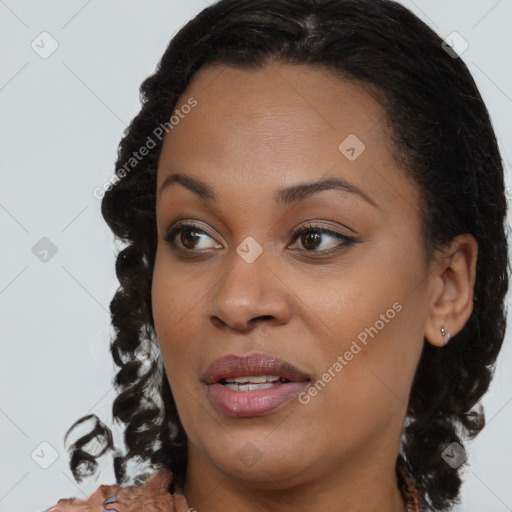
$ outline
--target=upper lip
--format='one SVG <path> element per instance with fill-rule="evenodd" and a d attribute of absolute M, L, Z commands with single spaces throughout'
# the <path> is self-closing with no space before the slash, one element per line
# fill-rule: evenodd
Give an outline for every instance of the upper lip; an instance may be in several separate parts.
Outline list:
<path fill-rule="evenodd" d="M 277 376 L 292 381 L 301 381 L 310 380 L 307 374 L 303 372 L 290 363 L 270 355 L 262 354 L 252 354 L 244 356 L 228 355 L 216 360 L 208 366 L 203 375 L 203 382 L 207 384 L 217 383 L 223 379 L 265 375 L 270 376 Z"/>

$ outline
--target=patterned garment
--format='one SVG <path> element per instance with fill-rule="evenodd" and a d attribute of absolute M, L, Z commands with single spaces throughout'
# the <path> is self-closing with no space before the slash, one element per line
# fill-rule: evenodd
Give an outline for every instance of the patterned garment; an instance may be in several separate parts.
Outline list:
<path fill-rule="evenodd" d="M 121 487 L 117 485 L 103 485 L 86 500 L 75 499 L 61 499 L 56 505 L 45 512 L 104 512 L 108 511 L 125 512 L 195 512 L 195 509 L 189 507 L 184 496 L 180 494 L 169 495 L 168 488 L 172 480 L 172 473 L 168 471 L 160 471 L 147 480 L 144 485 L 136 487 Z M 403 483 L 402 493 L 407 512 L 422 512 L 418 495 L 412 479 L 402 471 Z"/>

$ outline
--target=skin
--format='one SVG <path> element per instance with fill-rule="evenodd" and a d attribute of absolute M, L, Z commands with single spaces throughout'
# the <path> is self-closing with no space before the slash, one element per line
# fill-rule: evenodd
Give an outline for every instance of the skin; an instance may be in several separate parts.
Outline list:
<path fill-rule="evenodd" d="M 166 371 L 188 441 L 189 461 L 184 492 L 190 506 L 201 512 L 233 510 L 256 511 L 405 511 L 397 486 L 395 464 L 413 378 L 425 340 L 442 347 L 441 325 L 454 337 L 471 315 L 477 245 L 471 235 L 462 235 L 427 259 L 421 232 L 419 189 L 396 164 L 386 128 L 386 114 L 370 89 L 357 82 L 343 80 L 322 69 L 273 63 L 256 70 L 241 70 L 219 65 L 202 68 L 179 100 L 176 109 L 193 97 L 199 102 L 166 136 L 158 164 L 157 223 L 159 237 L 152 291 L 154 321 Z M 373 325 L 397 302 L 402 307 L 307 405 L 296 399 L 268 415 L 237 419 L 221 413 L 209 402 L 201 376 L 210 363 L 222 356 L 266 353 L 288 361 L 317 381 L 349 348 L 360 332 Z M 370 199 L 344 190 L 324 190 L 293 204 L 278 204 L 273 197 L 278 189 L 329 177 L 345 179 Z M 160 190 L 166 178 L 177 172 L 203 181 L 215 191 L 217 200 L 201 198 L 178 181 Z M 337 237 L 320 232 L 321 242 L 289 234 L 310 223 L 356 239 L 323 256 L 319 251 L 340 246 Z M 206 233 L 194 243 L 184 235 L 173 238 L 178 250 L 164 239 L 169 229 L 185 218 Z M 350 134 L 356 134 L 366 149 L 352 162 L 337 147 Z M 255 239 L 264 251 L 249 264 L 235 250 L 248 237 Z M 237 454 L 244 446 L 258 460 L 253 464 L 244 463 Z"/>

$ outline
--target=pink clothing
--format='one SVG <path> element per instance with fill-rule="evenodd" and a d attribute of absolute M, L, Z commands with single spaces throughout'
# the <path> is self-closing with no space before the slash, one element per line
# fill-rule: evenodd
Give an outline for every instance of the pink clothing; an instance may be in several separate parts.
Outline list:
<path fill-rule="evenodd" d="M 57 505 L 47 510 L 47 512 L 101 512 L 110 510 L 120 512 L 190 512 L 194 510 L 189 508 L 183 495 L 177 494 L 172 495 L 167 491 L 172 479 L 172 473 L 168 471 L 160 471 L 147 480 L 144 485 L 137 487 L 128 487 L 124 488 L 117 485 L 102 485 L 86 500 L 75 499 L 60 499 Z M 115 496 L 117 501 L 103 505 L 104 501 Z"/>
<path fill-rule="evenodd" d="M 117 512 L 196 512 L 195 509 L 189 507 L 184 496 L 180 494 L 169 494 L 168 489 L 173 477 L 171 471 L 163 470 L 151 476 L 142 486 L 134 487 L 121 487 L 117 485 L 101 485 L 87 500 L 71 499 L 61 499 L 56 505 L 45 512 L 105 512 L 110 510 Z M 403 473 L 407 487 L 403 492 L 407 512 L 421 512 L 421 507 L 417 491 L 411 478 Z"/>

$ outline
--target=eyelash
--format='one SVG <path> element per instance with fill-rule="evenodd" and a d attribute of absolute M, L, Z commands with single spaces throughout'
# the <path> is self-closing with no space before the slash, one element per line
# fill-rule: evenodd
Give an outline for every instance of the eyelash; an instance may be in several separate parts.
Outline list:
<path fill-rule="evenodd" d="M 299 249 L 302 251 L 308 253 L 314 253 L 322 255 L 327 255 L 341 250 L 357 242 L 356 239 L 348 236 L 313 223 L 311 223 L 296 230 L 289 234 L 293 241 L 298 239 L 303 235 L 309 233 L 319 233 L 323 235 L 330 235 L 331 237 L 340 241 L 336 246 L 330 249 L 317 251 L 318 250 L 313 250 Z"/>
<path fill-rule="evenodd" d="M 299 251 L 309 254 L 328 255 L 341 250 L 357 242 L 358 241 L 354 238 L 312 223 L 290 233 L 290 237 L 292 237 L 292 241 L 296 240 L 306 233 L 315 233 L 326 234 L 341 241 L 339 244 L 332 248 L 320 251 L 315 250 L 299 249 Z M 199 226 L 192 223 L 183 223 L 171 228 L 164 237 L 164 241 L 170 245 L 171 249 L 179 252 L 192 254 L 201 252 L 193 249 L 189 249 L 179 246 L 175 241 L 176 236 L 188 229 L 212 238 L 210 234 Z"/>

